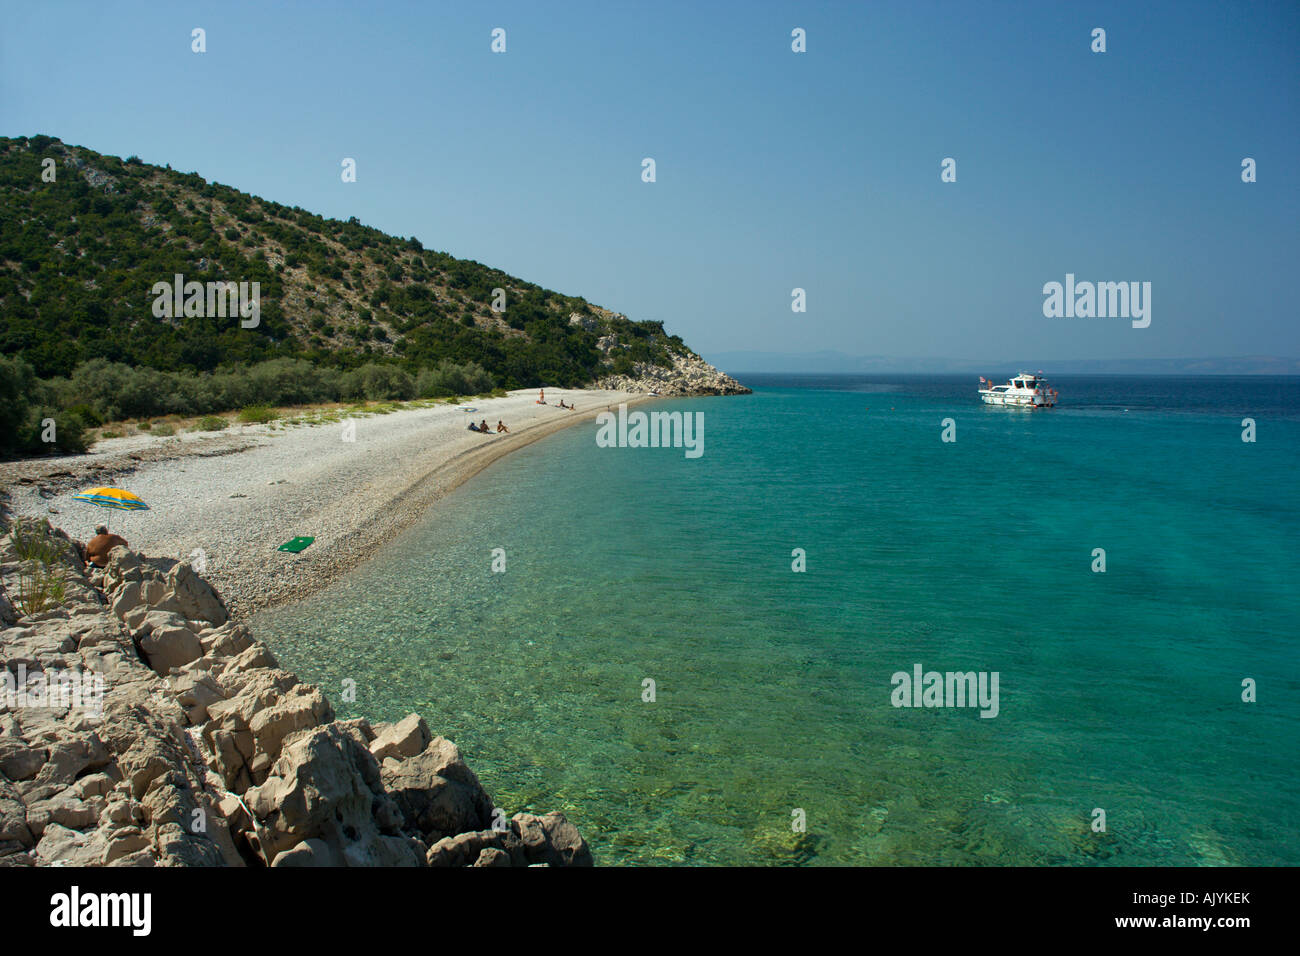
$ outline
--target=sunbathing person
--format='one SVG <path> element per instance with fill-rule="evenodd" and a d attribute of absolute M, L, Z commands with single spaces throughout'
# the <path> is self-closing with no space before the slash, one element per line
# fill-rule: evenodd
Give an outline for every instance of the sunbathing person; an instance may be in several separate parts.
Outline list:
<path fill-rule="evenodd" d="M 508 433 L 509 431 L 508 427 L 504 426 L 503 422 L 499 419 L 497 426 L 497 433 Z"/>
<path fill-rule="evenodd" d="M 107 565 L 110 553 L 112 549 L 119 546 L 128 547 L 127 541 L 119 535 L 109 533 L 105 525 L 96 526 L 96 536 L 90 539 L 86 546 L 86 556 L 96 567 L 103 567 Z"/>
<path fill-rule="evenodd" d="M 490 434 L 491 430 L 487 424 L 486 420 L 482 420 L 478 430 L 486 434 Z"/>

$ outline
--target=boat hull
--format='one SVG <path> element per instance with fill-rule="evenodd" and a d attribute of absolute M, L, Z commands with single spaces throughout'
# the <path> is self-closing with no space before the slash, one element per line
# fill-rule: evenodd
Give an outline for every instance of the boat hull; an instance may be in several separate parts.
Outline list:
<path fill-rule="evenodd" d="M 1046 408 L 1053 407 L 1055 403 L 1048 397 L 1029 394 L 1019 395 L 1015 394 L 995 393 L 981 391 L 980 396 L 983 402 L 990 405 L 1033 408 Z"/>

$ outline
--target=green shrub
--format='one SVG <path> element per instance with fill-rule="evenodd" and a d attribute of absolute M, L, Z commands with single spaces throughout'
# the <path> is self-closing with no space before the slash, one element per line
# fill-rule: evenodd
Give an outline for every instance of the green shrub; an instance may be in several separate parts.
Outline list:
<path fill-rule="evenodd" d="M 10 530 L 12 543 L 16 554 L 23 561 L 33 560 L 48 566 L 59 560 L 61 555 L 67 552 L 72 546 L 66 540 L 54 534 L 48 519 L 15 518 Z"/>
<path fill-rule="evenodd" d="M 40 440 L 42 418 L 59 422 L 57 447 L 72 447 L 78 428 L 99 428 L 106 422 L 232 413 L 247 406 L 338 400 L 345 384 L 356 394 L 403 395 L 413 375 L 418 395 L 479 394 L 483 383 L 445 382 L 440 363 L 480 363 L 493 386 L 580 385 L 609 370 L 595 342 L 612 335 L 628 354 L 619 364 L 666 364 L 686 347 L 659 322 L 636 322 L 594 310 L 583 299 L 559 295 L 479 263 L 458 259 L 351 221 L 333 220 L 252 197 L 198 176 L 79 151 L 85 160 L 118 176 L 119 187 L 109 194 L 72 177 L 66 189 L 24 185 L 8 193 L 0 234 L 5 260 L 19 265 L 0 274 L 0 349 L 6 357 L 0 372 L 0 455 L 50 451 Z M 157 320 L 149 313 L 147 291 L 154 280 L 189 271 L 200 256 L 209 262 L 202 278 L 237 277 L 263 283 L 262 323 L 255 331 L 212 320 Z M 31 184 L 36 156 L 21 143 L 58 141 L 0 137 L 0 183 Z M 489 316 L 486 306 L 497 286 L 511 290 L 507 322 L 523 336 L 465 316 Z M 283 304 L 300 294 L 314 299 L 301 318 L 310 322 L 296 329 Z M 269 374 L 259 367 L 267 362 L 311 362 L 305 376 L 287 367 Z M 395 364 L 403 371 L 358 373 L 358 364 Z M 567 323 L 571 312 L 597 317 L 589 329 Z M 266 253 L 286 258 L 288 267 L 266 263 Z M 322 310 L 338 316 L 332 324 L 317 325 Z M 344 282 L 359 291 L 343 298 Z M 314 287 L 302 285 L 305 265 Z M 341 331 L 354 326 L 355 344 Z M 383 355 L 396 349 L 400 365 Z"/>
<path fill-rule="evenodd" d="M 438 366 L 421 370 L 416 381 L 416 393 L 422 398 L 477 394 L 491 390 L 495 384 L 492 376 L 476 363 L 459 364 L 444 360 Z"/>
<path fill-rule="evenodd" d="M 65 591 L 63 557 L 70 554 L 72 546 L 68 541 L 54 534 L 46 518 L 39 521 L 18 518 L 11 527 L 12 542 L 20 562 L 17 572 L 18 581 L 13 603 L 24 616 L 37 614 L 64 601 Z"/>
<path fill-rule="evenodd" d="M 78 453 L 86 451 L 84 420 L 73 412 L 56 408 L 47 401 L 55 396 L 51 384 L 38 381 L 31 366 L 22 359 L 0 356 L 0 454 L 38 454 L 56 450 Z M 48 426 L 51 421 L 54 427 L 52 433 Z"/>
<path fill-rule="evenodd" d="M 36 378 L 33 368 L 21 358 L 11 358 L 0 356 L 0 451 L 19 451 L 22 444 L 18 433 L 27 425 L 31 410 L 29 398 L 35 385 Z"/>
<path fill-rule="evenodd" d="M 98 427 L 105 424 L 105 420 L 99 415 L 95 411 L 92 407 L 85 403 L 81 402 L 70 406 L 66 410 L 69 414 L 77 416 L 83 423 L 87 427 Z"/>
<path fill-rule="evenodd" d="M 191 426 L 190 431 L 218 431 L 223 430 L 229 427 L 229 423 L 226 419 L 216 416 L 208 415 L 200 418 Z"/>
<path fill-rule="evenodd" d="M 274 409 L 266 405 L 252 405 L 243 407 L 238 414 L 239 422 L 264 424 L 272 421 L 280 417 Z"/>
<path fill-rule="evenodd" d="M 341 387 L 341 397 L 348 399 L 362 398 L 373 401 L 380 400 L 406 400 L 416 397 L 416 384 L 409 374 L 397 366 L 371 362 L 344 375 Z"/>
<path fill-rule="evenodd" d="M 63 604 L 66 592 L 63 569 L 39 564 L 24 564 L 19 567 L 17 591 L 14 595 L 14 605 L 23 616 L 31 616 Z"/>
<path fill-rule="evenodd" d="M 175 426 L 169 423 L 164 423 L 155 424 L 152 430 L 151 434 L 156 436 L 169 437 L 174 435 L 176 431 Z"/>

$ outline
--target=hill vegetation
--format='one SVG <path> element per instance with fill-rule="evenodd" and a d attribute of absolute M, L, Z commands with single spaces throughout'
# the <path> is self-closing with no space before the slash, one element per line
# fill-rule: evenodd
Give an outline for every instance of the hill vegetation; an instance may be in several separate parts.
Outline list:
<path fill-rule="evenodd" d="M 319 401 L 430 397 L 545 385 L 575 387 L 651 365 L 668 369 L 695 354 L 658 322 L 638 322 L 472 261 L 426 249 L 416 237 L 395 238 L 358 222 L 329 219 L 205 181 L 201 176 L 101 154 L 45 136 L 0 138 L 0 398 L 0 453 L 42 450 L 40 421 L 55 418 L 60 448 L 76 450 L 84 426 L 136 416 L 211 413 L 257 404 L 280 405 Z M 256 327 L 245 328 L 238 317 L 156 316 L 154 286 L 177 275 L 187 282 L 260 283 L 260 316 Z"/>

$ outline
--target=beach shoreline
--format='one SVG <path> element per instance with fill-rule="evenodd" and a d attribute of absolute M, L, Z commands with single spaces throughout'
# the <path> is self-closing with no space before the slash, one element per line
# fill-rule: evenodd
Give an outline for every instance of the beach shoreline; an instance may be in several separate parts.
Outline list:
<path fill-rule="evenodd" d="M 45 518 L 85 541 L 100 522 L 127 538 L 132 548 L 153 556 L 190 560 L 221 594 L 233 618 L 244 622 L 260 611 L 301 600 L 339 580 L 425 516 L 435 503 L 506 455 L 569 427 L 591 421 L 600 413 L 656 397 L 622 390 L 551 389 L 546 406 L 537 404 L 535 389 L 512 391 L 507 397 L 469 400 L 474 413 L 453 405 L 407 408 L 381 415 L 352 418 L 353 440 L 346 440 L 339 422 L 285 430 L 259 424 L 181 440 L 134 437 L 99 442 L 88 454 L 0 463 L 0 485 L 8 488 L 12 511 L 18 517 Z M 75 493 L 95 485 L 122 486 L 144 498 L 151 510 L 136 512 L 106 511 L 71 500 Z M 485 436 L 468 430 L 467 423 L 505 420 L 510 434 Z M 298 535 L 312 535 L 316 541 L 298 555 L 278 551 L 276 546 Z M 581 410 L 559 409 L 561 398 Z"/>

